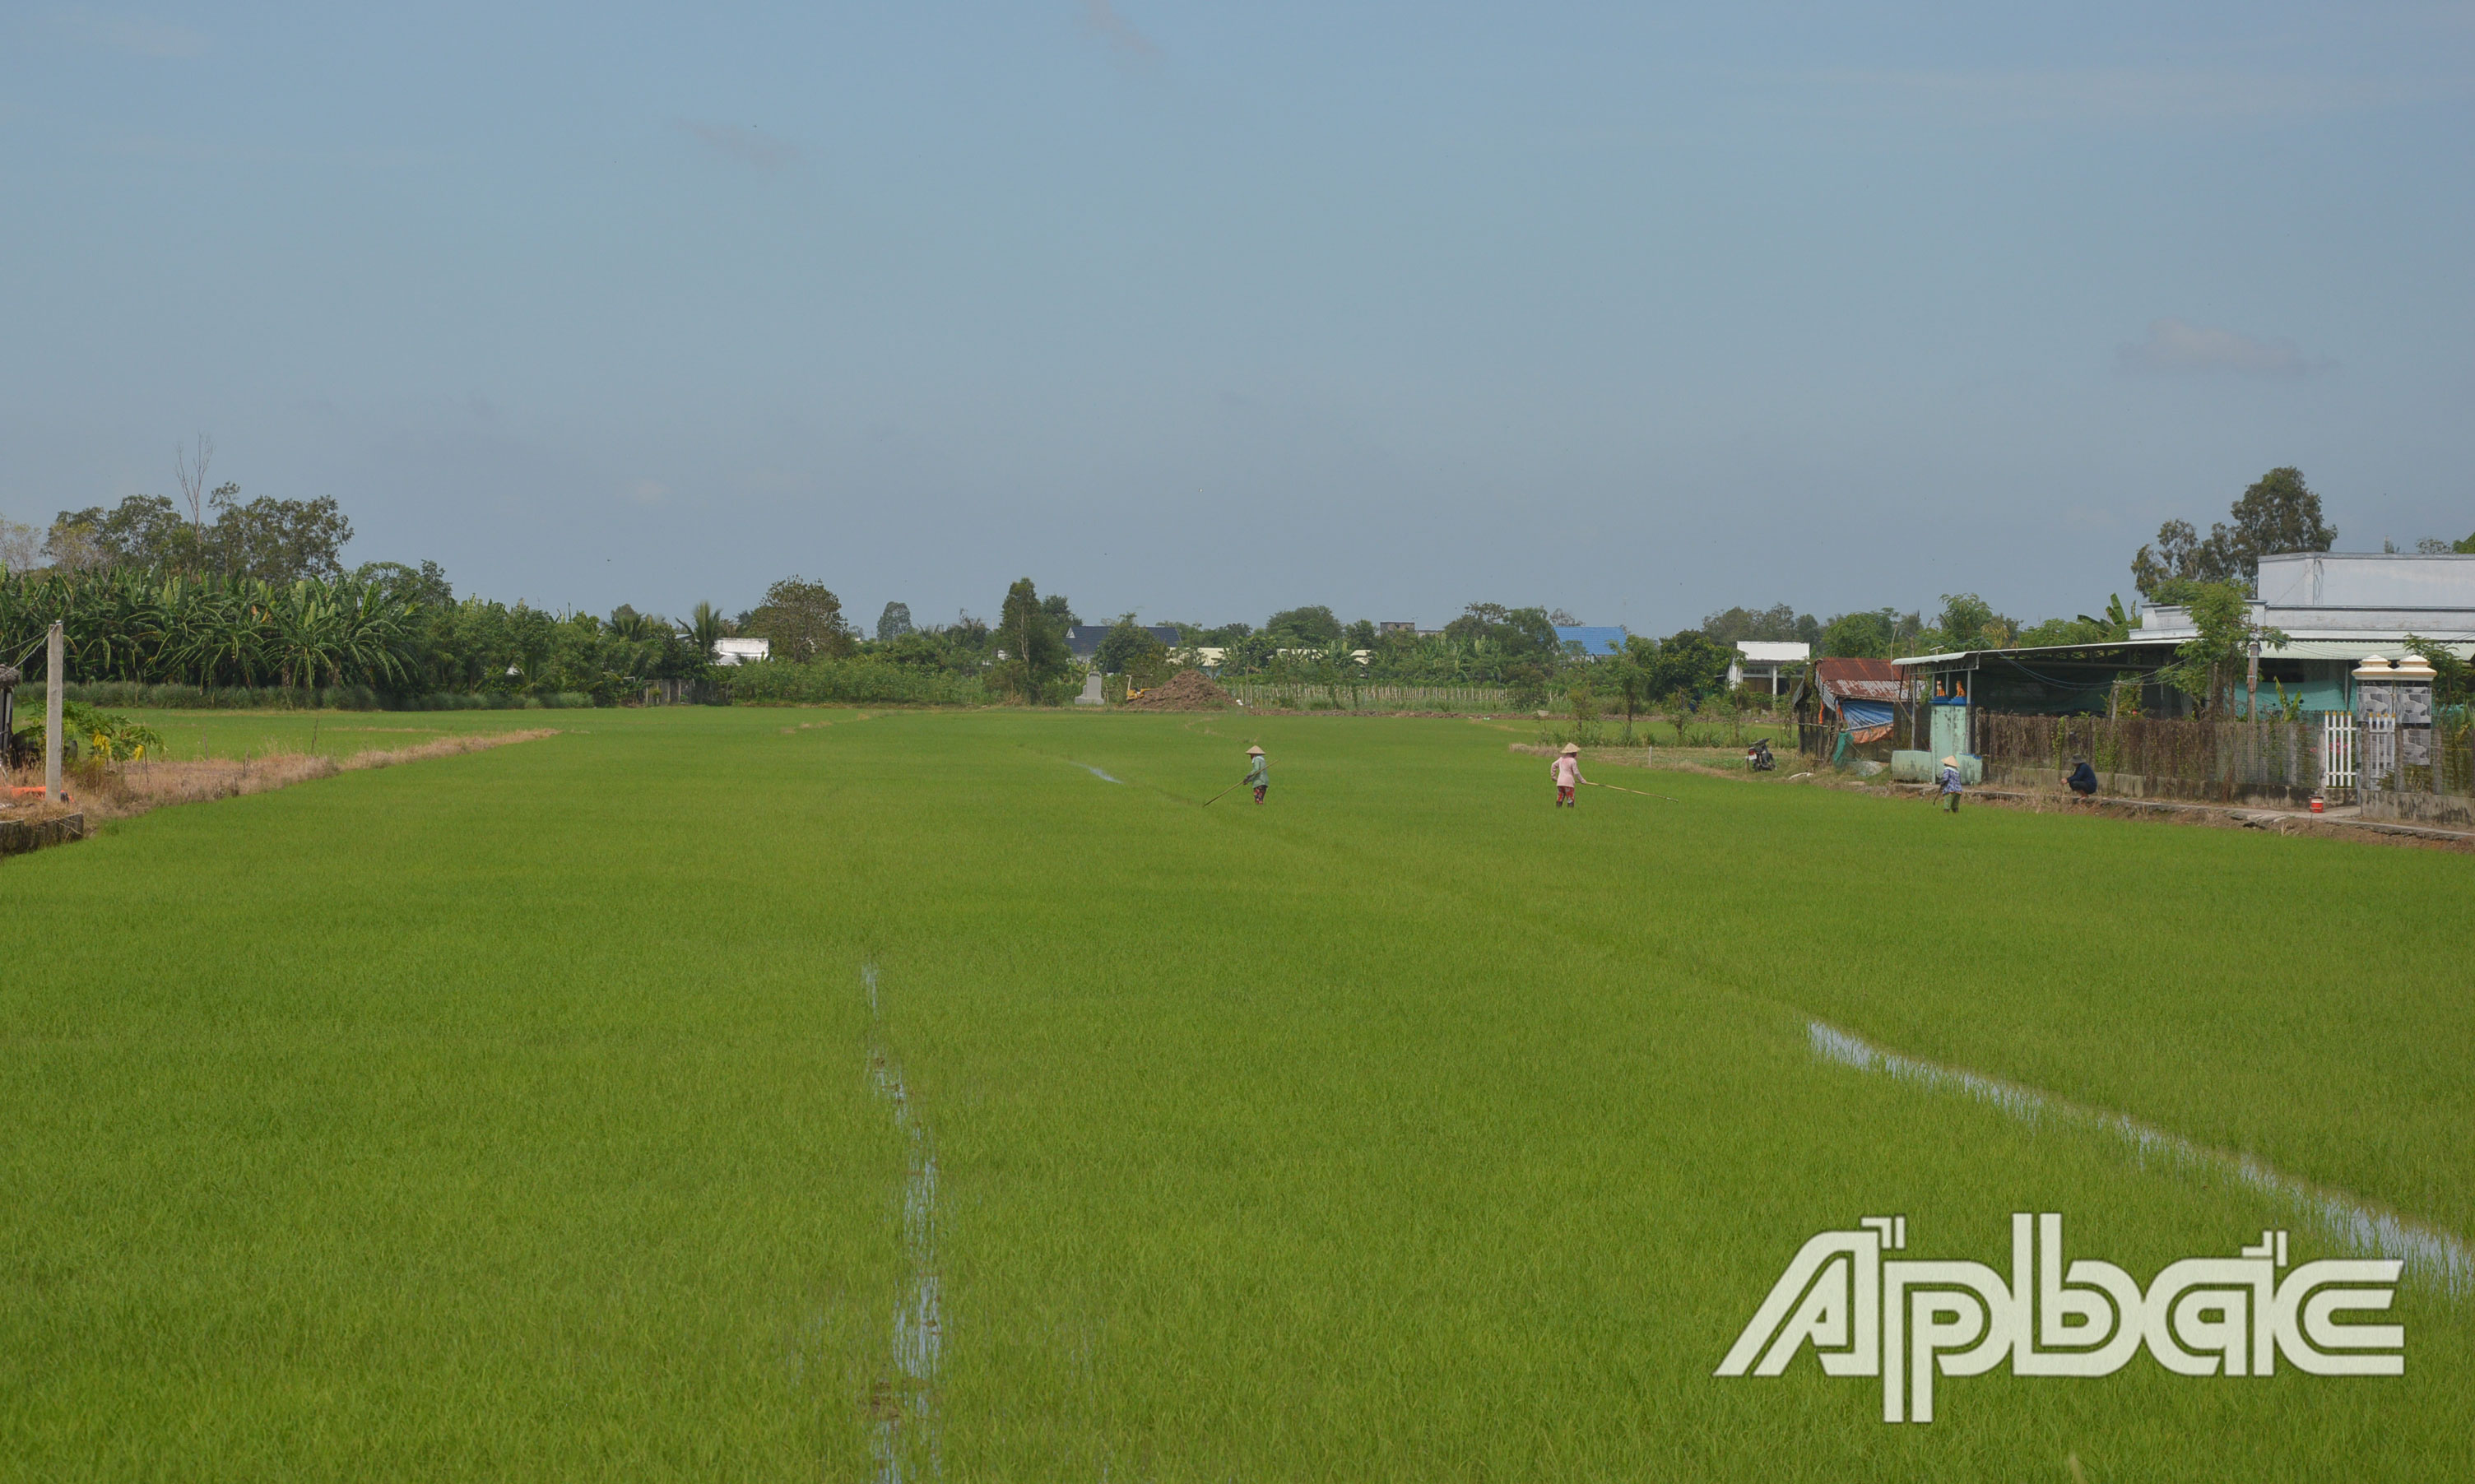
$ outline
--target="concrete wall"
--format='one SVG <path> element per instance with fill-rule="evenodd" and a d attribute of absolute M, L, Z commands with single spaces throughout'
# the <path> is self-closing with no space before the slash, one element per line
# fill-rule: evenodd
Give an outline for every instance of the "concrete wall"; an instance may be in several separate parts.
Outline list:
<path fill-rule="evenodd" d="M 37 821 L 0 820 L 0 855 L 19 854 L 47 846 L 85 839 L 85 819 L 81 813 Z"/>
<path fill-rule="evenodd" d="M 2475 799 L 2455 795 L 2374 791 L 2364 793 L 2361 803 L 2361 817 L 2395 822 L 2426 824 L 2445 828 L 2475 828 Z"/>
<path fill-rule="evenodd" d="M 2260 808 L 2306 808 L 2313 791 L 2309 788 L 2248 786 L 2239 788 L 2230 801 L 2215 786 L 2134 774 L 2098 772 L 2098 797 L 2139 798 L 2211 803 L 2227 802 Z M 1998 766 L 1992 770 L 1991 780 L 1995 785 L 2065 792 L 2064 773 L 2052 768 Z"/>

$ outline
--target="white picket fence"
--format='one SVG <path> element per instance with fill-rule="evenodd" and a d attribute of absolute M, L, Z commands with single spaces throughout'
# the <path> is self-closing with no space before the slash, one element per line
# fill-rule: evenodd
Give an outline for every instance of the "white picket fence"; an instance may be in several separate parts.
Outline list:
<path fill-rule="evenodd" d="M 2377 714 L 2359 719 L 2345 713 L 2328 713 L 2322 718 L 2320 787 L 2323 791 L 2395 789 L 2400 761 L 2396 717 Z"/>
<path fill-rule="evenodd" d="M 2357 731 L 2354 718 L 2347 713 L 2325 713 L 2322 718 L 2321 774 L 2319 787 L 2325 792 L 2355 788 L 2357 779 L 2356 753 Z"/>

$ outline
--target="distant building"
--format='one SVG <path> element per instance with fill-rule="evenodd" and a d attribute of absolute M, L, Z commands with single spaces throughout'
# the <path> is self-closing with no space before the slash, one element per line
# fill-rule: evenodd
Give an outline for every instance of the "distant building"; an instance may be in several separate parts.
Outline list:
<path fill-rule="evenodd" d="M 1379 633 L 1385 634 L 1392 634 L 1396 633 L 1414 636 L 1421 632 L 1413 620 L 1379 620 L 1377 626 Z"/>
<path fill-rule="evenodd" d="M 770 640 L 759 638 L 723 638 L 715 642 L 713 663 L 719 666 L 736 666 L 744 663 L 770 660 Z"/>
<path fill-rule="evenodd" d="M 1076 658 L 1087 661 L 1092 660 L 1113 625 L 1073 625 L 1066 630 L 1065 637 L 1069 649 Z M 1168 648 L 1177 648 L 1181 643 L 1177 628 L 1169 625 L 1151 625 L 1144 630 Z"/>
<path fill-rule="evenodd" d="M 1750 680 L 1765 683 L 1773 695 L 1780 694 L 1782 672 L 1810 661 L 1810 645 L 1802 642 L 1777 642 L 1743 641 L 1736 645 L 1738 657 L 1729 664 L 1728 683 L 1730 690 Z"/>
<path fill-rule="evenodd" d="M 1581 644 L 1583 657 L 1594 659 L 1623 653 L 1627 631 L 1620 626 L 1556 625 L 1554 629 L 1558 645 L 1575 643 Z"/>

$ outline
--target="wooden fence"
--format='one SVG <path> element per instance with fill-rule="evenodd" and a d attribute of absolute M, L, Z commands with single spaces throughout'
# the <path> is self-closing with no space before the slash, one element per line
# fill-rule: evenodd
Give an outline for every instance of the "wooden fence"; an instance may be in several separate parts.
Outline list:
<path fill-rule="evenodd" d="M 1520 707 L 1506 688 L 1377 684 L 1276 683 L 1251 680 L 1223 680 L 1220 687 L 1234 697 L 1252 707 L 1365 711 L 1427 711 L 1500 715 L 1537 709 Z M 1552 697 L 1548 706 L 1559 712 L 1567 710 L 1562 697 Z"/>
<path fill-rule="evenodd" d="M 2432 790 L 2436 792 L 2458 795 L 2475 794 L 2475 726 L 2463 709 L 2454 709 L 2450 715 L 2436 716 L 2432 738 L 2435 764 Z"/>
<path fill-rule="evenodd" d="M 2321 784 L 2321 730 L 2316 721 L 2218 721 L 2132 718 L 2017 716 L 1982 712 L 1974 718 L 1977 750 L 1993 770 L 2048 769 L 2067 773 L 2078 760 L 2087 760 L 2097 773 L 2142 778 L 2162 792 L 2231 800 L 2244 793 L 2280 791 L 2307 793 Z"/>

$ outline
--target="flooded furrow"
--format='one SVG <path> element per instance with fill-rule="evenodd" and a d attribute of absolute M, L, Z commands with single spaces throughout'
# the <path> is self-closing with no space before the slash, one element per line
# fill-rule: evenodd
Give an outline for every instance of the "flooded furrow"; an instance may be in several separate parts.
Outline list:
<path fill-rule="evenodd" d="M 2455 1233 L 2378 1207 L 2350 1195 L 2293 1177 L 2251 1156 L 2214 1149 L 2122 1114 L 2081 1107 L 2042 1092 L 1968 1070 L 1939 1065 L 1878 1048 L 1853 1034 L 1816 1019 L 1808 1022 L 1809 1044 L 1815 1057 L 1876 1075 L 1886 1075 L 1934 1091 L 1973 1097 L 2025 1123 L 2047 1119 L 2110 1133 L 2131 1147 L 2140 1158 L 2155 1157 L 2223 1174 L 2291 1207 L 2332 1243 L 2359 1254 L 2401 1259 L 2407 1275 L 2461 1301 L 2475 1292 L 2475 1250 Z"/>
<path fill-rule="evenodd" d="M 943 1477 L 936 1385 L 943 1345 L 942 1295 L 936 1258 L 938 1175 L 933 1134 L 911 1100 L 899 1064 L 893 1058 L 885 1033 L 877 968 L 870 962 L 861 968 L 870 1014 L 869 1064 L 872 1088 L 888 1105 L 908 1150 L 906 1176 L 900 1195 L 901 1242 L 908 1274 L 892 1317 L 891 1366 L 872 1387 L 869 1409 L 875 1430 L 873 1448 L 878 1484 Z"/>

